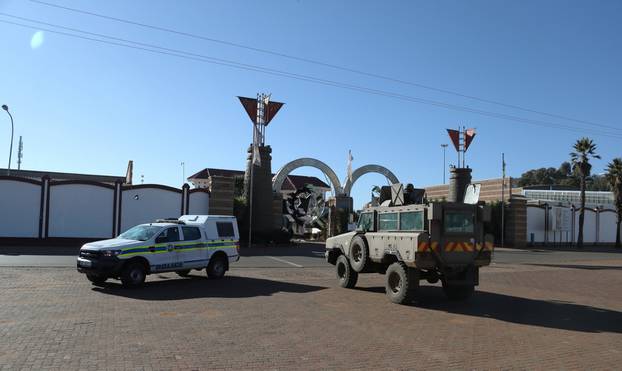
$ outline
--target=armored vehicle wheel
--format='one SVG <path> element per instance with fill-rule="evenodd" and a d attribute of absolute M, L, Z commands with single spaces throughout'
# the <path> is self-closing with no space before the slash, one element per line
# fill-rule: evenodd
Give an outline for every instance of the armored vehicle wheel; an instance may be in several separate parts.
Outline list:
<path fill-rule="evenodd" d="M 451 300 L 458 301 L 462 301 L 466 300 L 470 298 L 474 292 L 474 285 L 453 285 L 447 284 L 444 279 L 442 283 L 443 285 L 443 289 L 447 297 Z"/>
<path fill-rule="evenodd" d="M 144 283 L 146 275 L 145 268 L 142 263 L 138 262 L 131 262 L 123 268 L 121 275 L 121 280 L 124 286 L 129 287 L 134 287 L 142 285 Z"/>
<path fill-rule="evenodd" d="M 369 265 L 369 252 L 366 244 L 363 238 L 359 236 L 355 236 L 352 241 L 350 247 L 350 261 L 351 265 L 354 270 L 359 273 L 363 272 Z"/>
<path fill-rule="evenodd" d="M 419 283 L 418 276 L 418 272 L 416 269 L 408 268 L 404 263 L 396 262 L 389 266 L 386 272 L 386 287 L 385 285 L 386 294 L 393 303 L 402 304 L 410 303 L 414 298 Z"/>
<path fill-rule="evenodd" d="M 87 279 L 93 283 L 95 285 L 99 286 L 104 284 L 107 279 L 107 277 L 96 274 L 87 274 Z"/>
<path fill-rule="evenodd" d="M 348 260 L 345 255 L 341 255 L 337 258 L 336 265 L 336 272 L 338 280 L 340 286 L 344 288 L 353 288 L 356 284 L 358 277 L 358 273 L 353 270 Z"/>
<path fill-rule="evenodd" d="M 182 270 L 176 271 L 176 274 L 180 276 L 181 277 L 188 277 L 189 273 L 190 273 L 190 269 L 185 269 L 187 270 Z"/>
<path fill-rule="evenodd" d="M 224 276 L 227 269 L 227 263 L 226 258 L 222 255 L 216 255 L 211 258 L 208 266 L 206 270 L 209 278 L 214 279 L 219 279 Z"/>

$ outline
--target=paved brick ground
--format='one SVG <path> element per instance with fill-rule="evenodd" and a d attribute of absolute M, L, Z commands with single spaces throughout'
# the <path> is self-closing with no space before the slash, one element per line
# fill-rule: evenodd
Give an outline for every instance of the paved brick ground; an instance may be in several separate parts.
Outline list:
<path fill-rule="evenodd" d="M 169 369 L 482 369 L 622 369 L 622 260 L 560 266 L 496 265 L 482 272 L 480 289 L 469 303 L 451 303 L 446 300 L 439 286 L 423 285 L 419 299 L 411 306 L 400 306 L 389 303 L 383 293 L 383 275 L 361 275 L 359 290 L 336 289 L 331 268 L 236 269 L 221 281 L 206 280 L 198 271 L 194 278 L 182 279 L 173 274 L 150 276 L 144 289 L 126 290 L 113 283 L 101 288 L 92 286 L 83 276 L 72 270 L 61 268 L 1 268 L 0 273 L 0 370 L 80 369 L 91 370 L 116 369 L 150 370 Z"/>

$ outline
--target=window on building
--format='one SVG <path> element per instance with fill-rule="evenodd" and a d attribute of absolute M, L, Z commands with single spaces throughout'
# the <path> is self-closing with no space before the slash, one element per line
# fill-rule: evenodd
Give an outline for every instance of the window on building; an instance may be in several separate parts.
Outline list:
<path fill-rule="evenodd" d="M 233 237 L 235 236 L 233 226 L 231 222 L 217 222 L 216 225 L 218 234 L 220 238 Z"/>
<path fill-rule="evenodd" d="M 381 230 L 398 230 L 398 213 L 383 213 L 378 215 L 378 229 Z"/>
<path fill-rule="evenodd" d="M 201 239 L 201 234 L 199 228 L 195 227 L 182 227 L 182 229 L 184 237 L 184 241 L 192 241 Z"/>
<path fill-rule="evenodd" d="M 401 212 L 399 218 L 400 230 L 410 231 L 415 230 L 424 230 L 423 219 L 423 211 L 414 211 L 412 212 Z"/>

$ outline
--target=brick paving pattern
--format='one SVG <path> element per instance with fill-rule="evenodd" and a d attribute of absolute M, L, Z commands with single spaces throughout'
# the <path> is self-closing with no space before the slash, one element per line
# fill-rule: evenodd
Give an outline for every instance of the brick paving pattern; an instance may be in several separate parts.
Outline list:
<path fill-rule="evenodd" d="M 285 370 L 330 369 L 519 369 L 610 370 L 622 368 L 622 260 L 564 265 L 496 265 L 481 271 L 481 284 L 470 303 L 447 302 L 439 285 L 423 283 L 418 300 L 409 307 L 390 304 L 383 293 L 383 276 L 372 274 L 362 275 L 355 290 L 336 288 L 332 265 L 325 268 L 234 269 L 221 281 L 206 280 L 203 272 L 193 272 L 193 278 L 179 278 L 173 273 L 149 276 L 145 288 L 129 290 L 120 288 L 115 282 L 100 288 L 94 286 L 74 270 L 62 268 L 1 268 L 0 276 L 0 370 L 56 370 L 281 369 Z"/>

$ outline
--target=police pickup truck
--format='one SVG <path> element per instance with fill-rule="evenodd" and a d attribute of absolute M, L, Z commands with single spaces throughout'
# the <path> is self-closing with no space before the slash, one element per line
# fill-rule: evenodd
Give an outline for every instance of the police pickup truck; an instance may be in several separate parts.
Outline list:
<path fill-rule="evenodd" d="M 138 225 L 121 234 L 116 238 L 88 243 L 82 246 L 77 261 L 77 270 L 82 273 L 94 284 L 100 285 L 110 278 L 120 279 L 124 286 L 140 286 L 148 274 L 173 271 L 182 276 L 187 276 L 192 269 L 199 270 L 206 269 L 208 278 L 220 279 L 229 268 L 229 263 L 239 261 L 239 233 L 235 216 L 185 215 L 177 219 L 163 219 L 152 223 Z"/>

